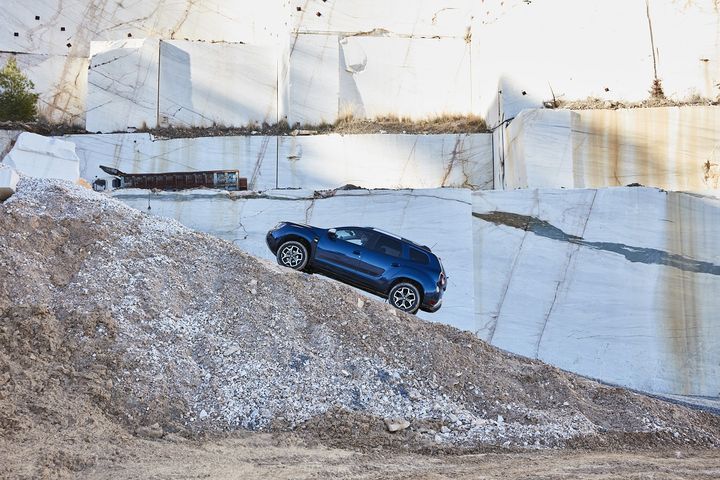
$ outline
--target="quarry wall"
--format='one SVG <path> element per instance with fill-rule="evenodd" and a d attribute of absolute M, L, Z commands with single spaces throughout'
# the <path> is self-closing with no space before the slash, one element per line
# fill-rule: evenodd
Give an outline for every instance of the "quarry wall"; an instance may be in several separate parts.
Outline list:
<path fill-rule="evenodd" d="M 497 145 L 494 134 L 458 134 L 424 135 L 396 134 L 265 136 L 261 135 L 165 139 L 148 134 L 70 135 L 65 138 L 74 142 L 83 162 L 82 177 L 91 182 L 97 178 L 111 178 L 99 169 L 99 165 L 113 166 L 129 173 L 160 171 L 238 168 L 249 180 L 250 189 L 293 188 L 330 189 L 349 184 L 370 188 L 409 188 L 464 187 L 473 189 L 564 188 L 597 188 L 637 184 L 667 189 L 715 194 L 720 188 L 720 106 L 685 106 L 604 110 L 527 109 L 503 128 L 502 145 Z"/>
<path fill-rule="evenodd" d="M 720 279 L 720 199 L 646 188 L 572 189 L 568 190 L 531 189 L 508 192 L 474 192 L 473 199 L 476 322 L 479 326 L 478 335 L 496 346 L 602 380 L 650 392 L 718 397 L 720 390 L 720 324 L 718 318 Z"/>
<path fill-rule="evenodd" d="M 485 117 L 491 127 L 552 99 L 571 100 L 594 96 L 606 100 L 645 100 L 655 78 L 660 78 L 665 94 L 674 99 L 698 96 L 715 99 L 720 91 L 719 14 L 713 0 L 683 2 L 656 0 L 649 5 L 643 0 L 596 2 L 592 0 L 564 0 L 552 2 L 490 1 L 479 4 L 470 0 L 369 2 L 307 0 L 295 3 L 279 0 L 270 2 L 209 0 L 171 3 L 158 0 L 126 5 L 106 0 L 47 1 L 36 5 L 11 0 L 0 33 L 0 61 L 13 54 L 40 91 L 42 115 L 53 121 L 80 125 L 95 133 L 159 126 L 238 126 L 252 122 L 316 124 L 352 114 L 361 118 L 389 115 L 418 119 L 440 115 L 478 114 Z M 520 35 L 533 41 L 507 42 L 508 35 Z M 566 19 L 558 26 L 539 19 Z"/>
<path fill-rule="evenodd" d="M 441 187 L 492 188 L 493 166 L 490 154 L 490 136 L 486 134 L 407 135 L 399 134 L 280 136 L 263 136 L 259 135 L 164 139 L 144 133 L 138 134 L 72 135 L 62 137 L 74 143 L 80 162 L 81 176 L 91 183 L 97 179 L 112 179 L 98 167 L 103 164 L 128 173 L 143 173 L 192 170 L 238 169 L 242 177 L 247 177 L 249 190 L 264 190 L 282 188 L 332 189 L 348 184 L 369 188 L 428 188 Z"/>
<path fill-rule="evenodd" d="M 501 164 L 496 165 L 499 174 L 497 186 L 509 190 L 519 188 L 577 188 L 623 186 L 636 183 L 670 190 L 699 191 L 717 190 L 720 186 L 720 106 L 688 106 L 682 107 L 642 108 L 610 110 L 556 110 L 534 109 L 523 110 L 508 126 L 505 133 L 505 152 Z"/>
<path fill-rule="evenodd" d="M 520 0 L 491 0 L 484 2 L 480 12 L 473 19 L 472 31 L 473 63 L 480 70 L 476 76 L 477 112 L 485 117 L 491 128 L 516 116 L 523 109 L 541 107 L 544 102 L 578 100 L 592 97 L 608 101 L 640 101 L 648 99 L 655 78 L 660 80 L 664 94 L 673 100 L 684 100 L 697 96 L 715 100 L 720 93 L 720 13 L 717 2 L 710 0 L 677 1 L 613 0 L 601 2 L 590 0 L 567 0 L 548 2 L 527 2 Z M 528 41 L 506 41 L 514 36 Z"/>

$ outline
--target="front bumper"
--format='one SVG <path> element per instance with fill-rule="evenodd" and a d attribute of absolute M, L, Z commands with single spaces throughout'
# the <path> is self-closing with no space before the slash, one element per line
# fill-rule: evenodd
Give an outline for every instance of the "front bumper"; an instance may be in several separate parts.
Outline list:
<path fill-rule="evenodd" d="M 278 243 L 278 238 L 277 240 L 273 234 L 275 232 L 271 230 L 267 233 L 266 237 L 266 241 L 267 245 L 273 254 L 276 254 L 279 246 Z"/>

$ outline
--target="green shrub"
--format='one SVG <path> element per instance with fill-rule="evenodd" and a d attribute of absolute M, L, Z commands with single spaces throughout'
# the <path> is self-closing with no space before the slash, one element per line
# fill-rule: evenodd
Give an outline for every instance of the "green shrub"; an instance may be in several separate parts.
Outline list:
<path fill-rule="evenodd" d="M 18 68 L 14 57 L 10 57 L 7 62 L 4 68 L 0 69 L 0 121 L 24 121 L 35 120 L 37 116 L 37 102 L 39 95 L 32 92 L 34 85 Z"/>

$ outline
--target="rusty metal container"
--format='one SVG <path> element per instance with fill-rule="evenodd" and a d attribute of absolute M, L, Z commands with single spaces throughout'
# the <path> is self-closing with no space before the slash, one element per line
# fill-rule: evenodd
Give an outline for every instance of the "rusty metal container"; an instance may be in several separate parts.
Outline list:
<path fill-rule="evenodd" d="M 111 167 L 99 166 L 103 171 L 119 178 L 120 184 L 115 188 L 137 188 L 144 189 L 177 190 L 200 188 L 208 188 L 230 190 L 247 190 L 247 178 L 239 176 L 239 170 L 222 170 L 200 171 L 153 173 L 128 174 Z"/>

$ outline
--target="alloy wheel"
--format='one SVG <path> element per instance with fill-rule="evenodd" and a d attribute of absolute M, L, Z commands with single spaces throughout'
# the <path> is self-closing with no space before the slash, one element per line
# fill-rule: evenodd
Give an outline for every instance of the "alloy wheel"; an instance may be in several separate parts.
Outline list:
<path fill-rule="evenodd" d="M 413 310 L 417 301 L 417 295 L 414 290 L 407 286 L 402 286 L 394 290 L 392 297 L 392 302 L 395 307 L 405 311 Z"/>
<path fill-rule="evenodd" d="M 282 264 L 285 266 L 295 269 L 303 263 L 305 258 L 305 252 L 301 248 L 301 247 L 295 244 L 289 244 L 281 247 L 280 257 Z"/>
<path fill-rule="evenodd" d="M 276 258 L 279 265 L 299 271 L 305 271 L 310 259 L 308 248 L 303 242 L 296 240 L 287 240 L 281 243 L 276 253 Z"/>

